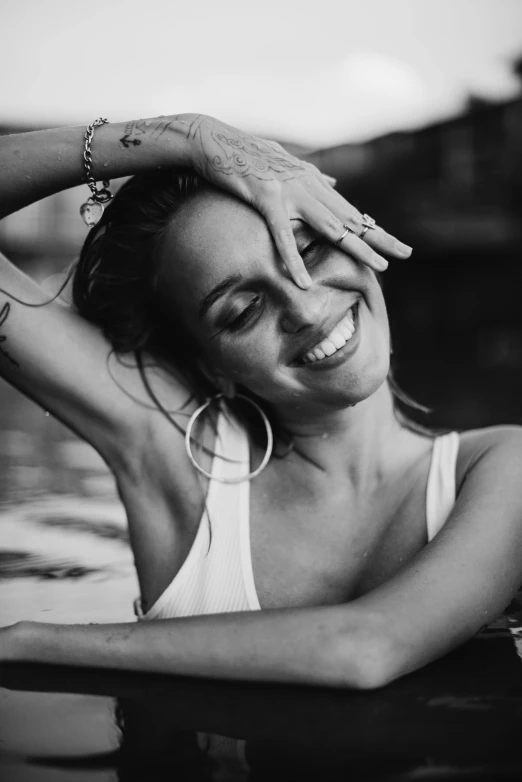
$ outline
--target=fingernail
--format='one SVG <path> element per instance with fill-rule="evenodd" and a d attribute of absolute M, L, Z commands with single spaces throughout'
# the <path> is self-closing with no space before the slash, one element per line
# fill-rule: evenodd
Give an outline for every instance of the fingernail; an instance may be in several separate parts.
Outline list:
<path fill-rule="evenodd" d="M 300 287 L 304 289 L 308 289 L 312 284 L 312 280 L 310 276 L 307 272 L 304 272 L 299 275 L 297 280 Z"/>
<path fill-rule="evenodd" d="M 398 253 L 404 257 L 408 257 L 410 256 L 412 252 L 412 248 L 409 246 L 401 242 L 397 241 L 395 243 L 395 249 Z"/>
<path fill-rule="evenodd" d="M 388 267 L 388 263 L 384 258 L 378 257 L 375 260 L 375 264 L 376 268 L 380 271 L 385 271 Z"/>

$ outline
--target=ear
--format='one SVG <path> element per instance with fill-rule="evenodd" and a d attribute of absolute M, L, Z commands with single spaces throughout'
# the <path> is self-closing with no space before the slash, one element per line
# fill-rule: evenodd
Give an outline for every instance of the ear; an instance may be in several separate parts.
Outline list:
<path fill-rule="evenodd" d="M 236 387 L 234 381 L 221 375 L 217 377 L 217 381 L 221 391 L 225 398 L 230 399 L 234 398 L 236 391 Z"/>
<path fill-rule="evenodd" d="M 222 393 L 224 397 L 231 399 L 236 395 L 236 389 L 234 381 L 223 375 L 217 370 L 212 371 L 201 361 L 199 367 L 202 373 L 211 385 L 217 388 Z"/>

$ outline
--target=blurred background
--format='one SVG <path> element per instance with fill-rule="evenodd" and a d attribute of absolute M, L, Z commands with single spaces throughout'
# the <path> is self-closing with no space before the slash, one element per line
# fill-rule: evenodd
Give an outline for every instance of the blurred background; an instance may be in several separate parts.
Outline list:
<path fill-rule="evenodd" d="M 251 132 L 273 138 L 337 178 L 339 191 L 415 250 L 411 261 L 393 261 L 383 278 L 393 331 L 396 376 L 407 393 L 433 410 L 429 417 L 411 414 L 428 425 L 461 429 L 501 423 L 522 423 L 522 0 L 286 0 L 191 0 L 103 0 L 2 0 L 0 7 L 0 135 L 68 124 L 85 126 L 101 115 L 113 121 L 183 112 L 208 113 Z M 52 622 L 117 622 L 133 620 L 132 602 L 138 591 L 123 512 L 106 466 L 93 450 L 45 412 L 0 380 L 0 626 L 24 619 Z M 114 750 L 118 743 L 112 699 L 0 691 L 0 771 L 5 779 L 35 782 L 77 779 L 116 779 L 110 772 L 58 772 L 53 757 Z M 55 195 L 0 222 L 0 249 L 23 270 L 40 281 L 64 269 L 76 257 L 87 231 L 77 211 L 89 192 L 86 186 Z M 49 758 L 35 767 L 29 757 Z"/>
<path fill-rule="evenodd" d="M 252 132 L 274 138 L 338 179 L 338 189 L 353 203 L 415 249 L 411 261 L 393 261 L 384 279 L 393 332 L 397 378 L 406 392 L 433 410 L 425 423 L 458 429 L 502 423 L 522 423 L 522 257 L 522 2 L 518 0 L 368 0 L 364 3 L 305 0 L 265 0 L 262 4 L 231 0 L 184 3 L 167 0 L 150 0 L 145 7 L 135 0 L 82 3 L 71 0 L 2 0 L 0 135 L 65 124 L 86 125 L 100 115 L 112 121 L 188 111 L 209 113 Z M 0 381 L 0 496 L 4 511 L 1 610 L 4 622 L 19 612 L 8 593 L 14 578 L 103 579 L 107 564 L 94 564 L 86 541 L 103 539 L 108 559 L 128 579 L 111 612 L 119 618 L 130 615 L 129 591 L 137 590 L 126 545 L 125 525 L 110 476 L 95 453 L 37 407 Z M 83 187 L 56 195 L 8 217 L 0 225 L 0 249 L 17 264 L 39 280 L 64 269 L 77 254 L 87 231 L 77 212 L 88 191 Z M 23 507 L 46 536 L 37 562 L 33 532 L 30 552 L 20 523 L 4 526 Z M 62 603 L 46 596 L 41 599 L 59 617 Z M 34 614 L 34 590 L 28 587 L 27 610 Z M 86 599 L 88 617 L 103 609 Z M 51 551 L 65 553 L 51 568 Z"/>

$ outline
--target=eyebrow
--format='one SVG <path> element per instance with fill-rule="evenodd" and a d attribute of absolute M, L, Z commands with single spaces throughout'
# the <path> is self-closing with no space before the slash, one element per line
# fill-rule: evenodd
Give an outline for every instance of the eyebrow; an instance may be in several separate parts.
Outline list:
<path fill-rule="evenodd" d="M 200 303 L 198 310 L 198 315 L 201 320 L 204 317 L 213 304 L 221 297 L 225 295 L 229 290 L 243 280 L 242 274 L 232 274 L 227 277 L 217 285 L 208 293 L 203 298 Z"/>
<path fill-rule="evenodd" d="M 233 287 L 243 280 L 242 274 L 232 274 L 227 277 L 204 296 L 199 305 L 198 312 L 198 316 L 201 320 L 217 300 L 223 296 Z M 307 227 L 306 221 L 300 218 L 291 218 L 289 222 L 298 222 Z"/>

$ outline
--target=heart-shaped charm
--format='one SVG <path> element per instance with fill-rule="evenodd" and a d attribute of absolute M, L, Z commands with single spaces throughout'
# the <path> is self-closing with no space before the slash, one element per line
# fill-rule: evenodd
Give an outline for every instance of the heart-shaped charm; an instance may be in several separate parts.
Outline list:
<path fill-rule="evenodd" d="M 104 210 L 103 204 L 91 200 L 89 200 L 80 206 L 80 214 L 85 224 L 89 227 L 91 227 L 97 224 L 101 218 Z"/>

